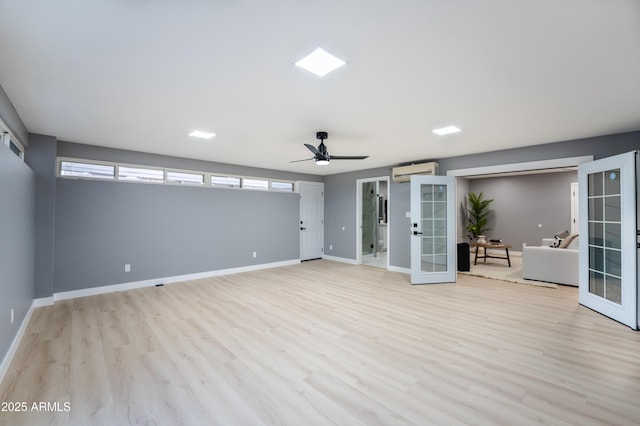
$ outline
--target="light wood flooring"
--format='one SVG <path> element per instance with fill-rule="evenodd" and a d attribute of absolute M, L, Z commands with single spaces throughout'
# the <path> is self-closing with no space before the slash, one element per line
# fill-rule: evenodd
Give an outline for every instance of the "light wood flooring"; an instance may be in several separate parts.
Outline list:
<path fill-rule="evenodd" d="M 559 286 L 558 290 L 460 275 L 456 284 L 411 286 L 406 275 L 369 267 L 316 260 L 286 267 L 64 301 L 35 311 L 11 368 L 0 388 L 0 401 L 71 403 L 69 412 L 0 413 L 1 425 L 181 425 L 248 425 L 501 424 L 611 424 L 632 425 L 640 423 L 640 334 L 577 304 L 577 288 Z"/>

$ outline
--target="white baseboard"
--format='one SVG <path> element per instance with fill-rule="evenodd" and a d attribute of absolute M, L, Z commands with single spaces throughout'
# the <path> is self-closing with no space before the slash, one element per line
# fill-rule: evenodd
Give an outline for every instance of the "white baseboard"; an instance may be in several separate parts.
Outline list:
<path fill-rule="evenodd" d="M 337 262 L 345 263 L 355 265 L 359 264 L 358 263 L 356 259 L 352 259 L 327 255 L 323 255 L 323 259 L 324 259 Z"/>
<path fill-rule="evenodd" d="M 52 296 L 48 297 L 35 299 L 33 301 L 32 307 L 35 308 L 46 306 L 49 306 L 54 304 L 54 297 Z"/>
<path fill-rule="evenodd" d="M 391 265 L 389 265 L 388 269 L 389 271 L 403 273 L 407 274 L 411 274 L 411 269 L 409 268 L 400 267 Z"/>
<path fill-rule="evenodd" d="M 54 293 L 53 300 L 57 301 L 103 294 L 134 289 L 153 286 L 160 284 L 169 284 L 218 276 L 229 275 L 239 273 L 292 265 L 301 263 L 299 259 L 261 264 L 197 273 L 175 276 L 158 278 L 133 282 L 110 285 L 57 293 Z"/>
<path fill-rule="evenodd" d="M 10 346 L 5 356 L 0 365 L 0 383 L 2 383 L 12 361 L 15 355 L 29 323 L 35 306 L 35 300 L 34 300 L 21 324 L 19 329 Z"/>

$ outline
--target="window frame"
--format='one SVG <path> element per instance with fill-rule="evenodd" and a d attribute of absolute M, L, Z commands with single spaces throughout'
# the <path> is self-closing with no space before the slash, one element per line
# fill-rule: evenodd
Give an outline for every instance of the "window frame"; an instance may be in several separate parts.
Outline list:
<path fill-rule="evenodd" d="M 95 160 L 72 157 L 58 156 L 56 159 L 56 177 L 66 179 L 82 179 L 98 181 L 119 182 L 141 184 L 170 185 L 176 186 L 242 190 L 268 192 L 293 193 L 297 193 L 297 185 L 295 181 L 284 179 L 237 175 L 237 174 L 184 169 L 168 167 L 149 166 L 141 164 L 123 163 L 112 161 Z M 105 166 L 109 166 L 114 168 L 114 173 L 113 178 L 85 176 L 62 175 L 62 162 Z M 120 168 L 127 168 L 149 170 L 162 171 L 163 175 L 162 181 L 129 180 L 120 178 Z M 198 175 L 202 176 L 202 183 L 185 183 L 169 180 L 169 173 L 180 173 Z M 238 179 L 239 186 L 225 186 L 213 184 L 211 179 L 215 177 L 231 178 Z M 266 185 L 264 188 L 244 186 L 245 180 L 265 181 Z M 273 189 L 273 182 L 291 185 L 291 191 L 282 189 Z"/>
<path fill-rule="evenodd" d="M 14 138 L 10 131 L 6 128 L 2 122 L 0 122 L 0 131 L 2 133 L 0 138 L 2 142 L 7 148 L 11 150 L 11 152 L 23 161 L 24 161 L 25 151 L 25 147 L 18 140 Z M 11 146 L 12 145 L 19 151 L 17 154 Z"/>

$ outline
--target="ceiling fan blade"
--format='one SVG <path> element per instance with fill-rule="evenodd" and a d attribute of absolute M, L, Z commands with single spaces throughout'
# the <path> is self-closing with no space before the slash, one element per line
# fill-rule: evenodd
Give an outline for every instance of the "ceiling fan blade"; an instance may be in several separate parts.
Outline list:
<path fill-rule="evenodd" d="M 316 157 L 312 157 L 310 158 L 290 161 L 290 163 L 293 163 L 307 161 L 314 160 L 315 158 Z"/>
<path fill-rule="evenodd" d="M 317 155 L 317 154 L 321 154 L 320 152 L 315 146 L 308 144 L 305 143 L 304 145 L 313 153 Z"/>
<path fill-rule="evenodd" d="M 362 160 L 367 158 L 370 156 L 337 156 L 331 155 L 328 157 L 332 160 Z"/>

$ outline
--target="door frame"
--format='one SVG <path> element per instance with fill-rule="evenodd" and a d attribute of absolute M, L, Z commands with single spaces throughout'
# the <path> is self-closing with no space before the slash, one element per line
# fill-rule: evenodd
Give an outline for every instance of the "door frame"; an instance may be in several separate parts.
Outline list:
<path fill-rule="evenodd" d="M 464 178 L 469 177 L 495 175 L 507 173 L 522 172 L 531 172 L 531 174 L 547 169 L 570 167 L 576 167 L 580 165 L 595 160 L 593 155 L 570 157 L 536 161 L 517 163 L 513 163 L 489 166 L 483 166 L 471 168 L 448 170 L 445 175 Z M 459 231 L 458 238 L 460 242 L 467 242 L 466 235 L 461 235 Z M 459 223 L 464 218 L 456 217 L 456 222 Z M 458 207 L 455 213 L 461 214 Z M 456 192 L 457 190 L 457 183 L 458 179 L 456 179 Z"/>
<path fill-rule="evenodd" d="M 387 210 L 387 224 L 386 231 L 387 253 L 387 257 L 385 269 L 389 270 L 391 250 L 391 235 L 390 231 L 391 217 L 391 189 L 389 176 L 380 176 L 382 177 L 377 177 L 358 179 L 356 181 L 356 260 L 357 264 L 362 264 L 362 212 L 362 184 L 366 182 L 374 182 L 385 181 L 387 184 L 387 203 L 389 207 Z"/>

